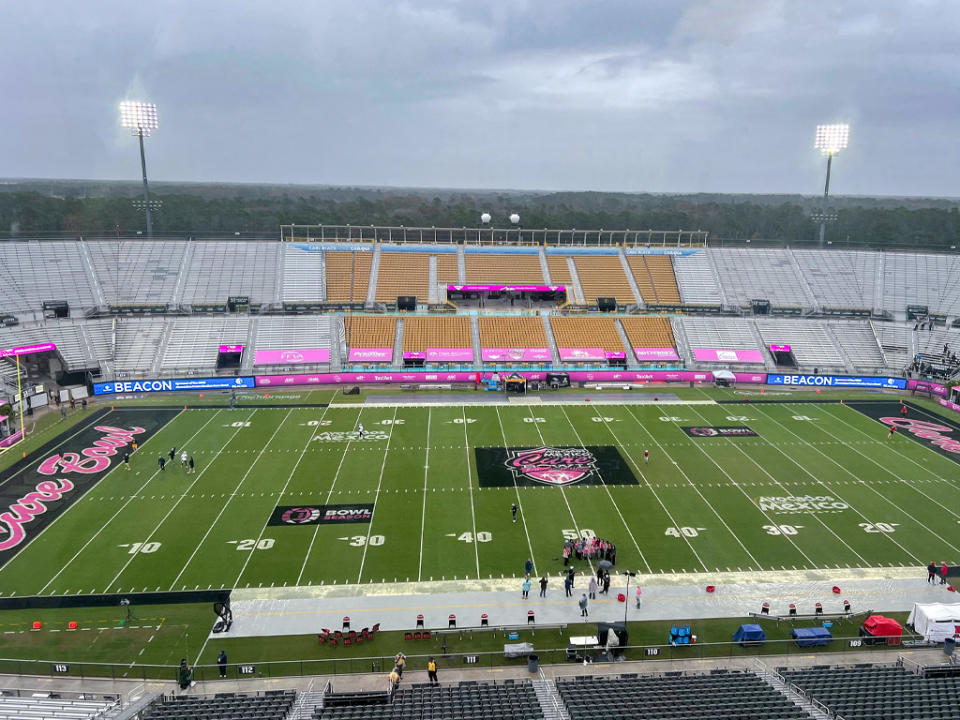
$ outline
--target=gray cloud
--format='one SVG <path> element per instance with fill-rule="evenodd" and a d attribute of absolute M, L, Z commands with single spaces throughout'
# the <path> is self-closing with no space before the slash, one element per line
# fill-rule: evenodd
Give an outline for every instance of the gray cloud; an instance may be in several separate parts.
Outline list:
<path fill-rule="evenodd" d="M 98 0 L 82 3 L 2 3 L 0 154 L 4 176 L 136 178 L 139 171 L 134 139 L 119 128 L 116 105 L 124 97 L 158 103 L 161 127 L 147 143 L 151 178 L 174 180 L 661 191 L 818 192 L 824 165 L 811 146 L 815 124 L 849 120 L 852 145 L 837 161 L 834 189 L 839 193 L 960 195 L 960 45 L 960 5 L 950 0 L 658 0 L 362 0 L 321 2 L 210 0 L 198 3 L 163 0 L 147 5 Z"/>

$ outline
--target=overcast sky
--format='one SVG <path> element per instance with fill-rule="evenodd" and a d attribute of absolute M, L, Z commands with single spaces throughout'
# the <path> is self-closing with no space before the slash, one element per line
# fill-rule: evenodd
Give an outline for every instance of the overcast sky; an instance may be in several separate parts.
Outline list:
<path fill-rule="evenodd" d="M 136 140 L 119 127 L 118 102 L 127 98 L 157 103 L 161 128 L 147 141 L 148 171 L 153 180 L 676 192 L 822 192 L 824 162 L 812 146 L 817 123 L 850 122 L 850 147 L 835 160 L 832 190 L 838 194 L 960 196 L 960 0 L 375 0 L 208 0 L 133 2 L 45 0 L 0 4 L 0 177 L 139 179 Z"/>

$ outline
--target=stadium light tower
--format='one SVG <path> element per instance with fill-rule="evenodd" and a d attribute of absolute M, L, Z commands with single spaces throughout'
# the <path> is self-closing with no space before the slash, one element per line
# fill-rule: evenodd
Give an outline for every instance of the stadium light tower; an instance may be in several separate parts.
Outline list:
<path fill-rule="evenodd" d="M 144 144 L 143 139 L 158 127 L 156 104 L 131 101 L 120 102 L 121 123 L 122 127 L 131 129 L 133 135 L 138 136 L 142 171 L 144 202 L 146 221 L 147 236 L 152 238 L 152 227 L 151 206 L 145 161 Z"/>
<path fill-rule="evenodd" d="M 828 218 L 828 198 L 832 157 L 842 150 L 846 149 L 848 144 L 849 128 L 848 124 L 817 125 L 815 140 L 815 146 L 827 159 L 827 169 L 822 209 L 820 218 L 819 247 L 823 249 L 826 223 Z"/>

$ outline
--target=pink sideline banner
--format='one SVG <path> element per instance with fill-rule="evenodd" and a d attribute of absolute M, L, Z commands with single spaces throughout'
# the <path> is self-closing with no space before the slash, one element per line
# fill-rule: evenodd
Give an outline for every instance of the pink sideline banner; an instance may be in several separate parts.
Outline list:
<path fill-rule="evenodd" d="M 233 353 L 242 352 L 244 347 L 241 343 L 237 345 L 219 345 L 219 352 L 224 353 Z"/>
<path fill-rule="evenodd" d="M 21 431 L 17 431 L 0 441 L 0 448 L 4 447 L 8 447 L 13 445 L 19 441 L 22 437 Z"/>
<path fill-rule="evenodd" d="M 330 363 L 330 349 L 316 349 L 256 350 L 254 357 L 254 365 L 291 364 L 316 363 Z"/>
<path fill-rule="evenodd" d="M 391 362 L 393 355 L 393 348 L 351 348 L 348 355 L 348 360 L 352 362 Z"/>
<path fill-rule="evenodd" d="M 622 352 L 605 352 L 605 359 L 625 359 L 627 353 L 620 351 Z"/>
<path fill-rule="evenodd" d="M 955 403 L 951 401 L 942 398 L 938 400 L 940 405 L 946 408 L 956 412 L 960 412 L 960 404 Z"/>
<path fill-rule="evenodd" d="M 561 285 L 552 286 L 536 285 L 447 285 L 447 291 L 466 292 L 500 292 L 505 291 L 528 292 L 546 292 L 565 291 L 565 286 Z"/>
<path fill-rule="evenodd" d="M 45 343 L 33 345 L 23 346 L 12 348 L 8 350 L 0 350 L 0 357 L 16 356 L 51 351 L 56 349 L 55 343 Z"/>
<path fill-rule="evenodd" d="M 638 360 L 645 362 L 668 361 L 677 361 L 680 359 L 675 349 L 671 348 L 634 348 L 634 352 Z"/>
<path fill-rule="evenodd" d="M 931 393 L 940 396 L 944 397 L 948 396 L 949 392 L 948 388 L 940 384 L 924 381 L 912 380 L 908 380 L 907 385 L 907 390 L 914 391 Z"/>
<path fill-rule="evenodd" d="M 766 382 L 768 376 L 764 373 L 755 374 L 749 373 L 741 373 L 737 372 L 734 373 L 735 379 L 738 383 L 749 383 L 753 384 L 758 383 L 762 384 Z"/>
<path fill-rule="evenodd" d="M 588 348 L 572 348 L 558 347 L 560 360 L 580 361 L 593 360 L 601 360 L 606 359 L 606 354 L 604 348 L 600 347 Z"/>
<path fill-rule="evenodd" d="M 760 351 L 756 350 L 739 350 L 723 349 L 701 348 L 694 348 L 693 351 L 695 360 L 702 362 L 728 362 L 751 363 L 763 364 L 764 360 Z"/>
<path fill-rule="evenodd" d="M 770 344 L 769 348 L 771 352 L 791 352 L 791 345 L 784 345 Z"/>
<path fill-rule="evenodd" d="M 426 360 L 436 362 L 472 362 L 474 357 L 472 348 L 428 348 L 426 352 Z"/>
<path fill-rule="evenodd" d="M 548 361 L 552 360 L 549 348 L 481 348 L 481 357 L 483 361 L 505 361 L 509 362 L 530 361 Z"/>

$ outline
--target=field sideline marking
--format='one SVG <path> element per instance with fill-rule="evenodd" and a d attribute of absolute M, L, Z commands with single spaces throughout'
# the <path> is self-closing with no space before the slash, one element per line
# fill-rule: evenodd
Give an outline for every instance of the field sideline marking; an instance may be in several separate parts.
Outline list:
<path fill-rule="evenodd" d="M 750 503 L 756 507 L 767 520 L 770 525 L 777 525 L 773 518 L 765 511 L 760 506 L 741 486 L 738 482 L 734 480 L 724 468 L 708 453 L 698 444 L 694 442 L 691 443 L 720 470 Z M 774 479 L 770 474 L 751 458 L 728 437 L 725 439 L 728 446 L 732 446 L 747 457 L 772 480 Z M 797 544 L 795 540 L 789 535 L 783 535 L 803 557 L 811 565 L 817 565 Z M 694 413 L 698 415 L 705 424 L 709 422 L 705 416 L 694 409 Z M 680 427 L 677 423 L 673 423 L 675 427 Z"/>
<path fill-rule="evenodd" d="M 38 596 L 72 563 L 90 544 L 126 507 L 159 473 L 156 469 L 152 474 L 128 500 L 98 529 L 94 535 L 90 537 L 68 562 L 64 564 L 37 594 Z M 144 442 L 144 446 L 159 435 L 161 431 L 179 417 L 185 411 L 180 411 L 162 428 Z M 186 441 L 189 442 L 194 438 L 216 417 L 217 412 Z M 104 477 L 104 479 L 120 468 L 118 465 Z"/>
<path fill-rule="evenodd" d="M 381 489 L 385 468 L 393 433 L 396 427 L 396 419 L 398 407 L 395 407 L 390 431 L 385 448 L 377 486 L 374 496 L 375 503 Z M 357 584 L 361 582 L 364 563 L 373 527 L 373 520 L 368 525 L 367 539 L 364 545 L 358 574 Z"/>
<path fill-rule="evenodd" d="M 532 545 L 529 532 L 526 522 L 518 485 L 514 476 L 513 482 L 517 500 L 517 505 L 521 516 L 528 545 L 529 557 L 533 563 L 534 575 L 539 575 L 536 566 L 536 559 L 532 549 Z M 505 450 L 509 447 L 503 426 L 502 418 L 499 412 L 499 407 L 495 407 L 498 423 L 503 441 Z M 479 480 L 479 468 L 478 470 L 478 482 Z"/>
<path fill-rule="evenodd" d="M 467 433 L 467 425 L 465 413 L 465 405 L 461 407 L 465 440 L 466 458 L 466 463 L 468 474 L 468 480 L 470 495 L 470 503 L 472 520 L 474 543 L 477 579 L 480 580 L 479 555 L 479 542 L 476 541 L 477 535 L 477 530 L 474 497 L 469 439 Z"/>
<path fill-rule="evenodd" d="M 862 561 L 865 566 L 869 567 L 870 563 L 842 538 L 814 512 L 808 509 L 807 514 L 822 525 L 825 529 Z M 811 473 L 800 463 L 791 456 L 784 452 L 775 444 L 764 437 L 763 439 L 766 445 L 774 449 L 790 462 L 811 478 L 815 483 L 818 479 Z M 732 438 L 727 438 L 729 443 L 747 457 L 784 491 L 789 496 L 794 495 L 783 483 L 775 478 L 768 472 L 739 446 L 733 442 Z"/>
<path fill-rule="evenodd" d="M 659 496 L 632 454 L 626 448 L 609 424 L 605 419 L 604 425 L 610 433 L 616 443 L 622 448 L 652 494 L 670 521 L 677 528 L 682 526 L 676 521 L 673 515 Z M 705 572 L 709 572 L 708 568 L 686 535 L 679 533 L 696 559 Z M 654 443 L 660 444 L 654 439 Z"/>
<path fill-rule="evenodd" d="M 346 443 L 339 463 L 325 501 L 325 505 L 329 504 L 331 499 L 345 459 L 348 453 L 352 437 Z M 315 528 L 295 585 L 299 586 L 318 534 L 320 526 L 319 522 Z M 354 419 L 353 427 L 356 428 L 362 415 L 362 408 Z M 324 415 L 330 406 L 324 410 Z"/>
<path fill-rule="evenodd" d="M 615 509 L 638 552 L 642 561 L 647 568 L 648 573 L 652 573 L 651 567 L 628 525 L 617 503 L 613 498 L 609 488 L 606 484 L 602 476 L 598 471 L 601 483 L 611 503 Z M 587 450 L 580 435 L 566 411 L 565 407 L 560 407 L 567 421 L 574 433 L 582 449 Z"/>
<path fill-rule="evenodd" d="M 759 405 L 752 406 L 758 409 L 774 423 L 796 438 L 835 465 L 860 484 L 860 478 L 852 473 L 849 469 L 821 451 L 807 440 L 791 430 L 785 425 L 768 413 L 762 410 Z M 817 483 L 829 493 L 836 496 L 865 521 L 869 523 L 869 519 L 851 503 L 846 501 L 835 489 L 831 489 L 821 480 L 817 479 Z M 899 548 L 908 556 L 914 559 L 919 565 L 923 565 L 921 560 L 892 537 L 891 533 L 879 533 Z"/>
<path fill-rule="evenodd" d="M 180 496 L 173 505 L 150 533 L 144 543 L 149 542 L 191 489 L 211 466 L 219 454 L 219 451 L 205 466 L 192 482 Z M 120 576 L 139 555 L 141 553 L 135 553 L 129 557 L 127 561 L 110 582 L 105 587 L 105 592 L 109 592 L 110 587 L 118 580 Z M 233 434 L 222 447 L 221 450 L 233 440 L 242 428 L 238 426 Z M 255 409 L 244 421 L 248 421 L 252 418 L 256 411 Z M 214 414 L 214 418 L 220 411 Z"/>
<path fill-rule="evenodd" d="M 676 463 L 676 467 L 708 508 L 719 519 L 721 523 L 747 554 L 754 564 L 755 564 L 762 570 L 763 566 L 745 545 L 711 503 L 702 494 L 699 487 L 693 482 L 679 463 Z M 665 455 L 673 461 L 673 458 L 647 428 L 641 423 L 628 406 L 625 406 L 629 414 L 633 417 L 634 421 L 660 448 Z M 660 404 L 656 405 L 658 411 L 662 412 Z M 670 423 L 675 427 L 680 427 L 675 423 Z"/>
<path fill-rule="evenodd" d="M 194 550 L 168 588 L 168 591 L 172 591 L 176 583 L 182 576 L 185 571 L 216 525 L 222 515 L 233 499 L 234 495 L 231 495 L 226 502 L 222 505 L 218 514 L 208 528 L 200 542 L 195 545 Z M 266 447 L 268 447 L 284 424 L 292 413 L 293 408 L 291 408 L 278 425 L 257 456 L 250 464 L 240 481 L 236 486 L 237 490 L 241 487 L 262 455 Z"/>
<path fill-rule="evenodd" d="M 427 490 L 429 466 L 430 434 L 430 428 L 432 416 L 432 408 L 428 408 L 428 422 L 425 451 L 424 481 L 421 523 L 420 543 L 419 550 L 418 583 L 422 580 L 423 546 L 425 527 L 425 515 L 427 500 Z"/>

